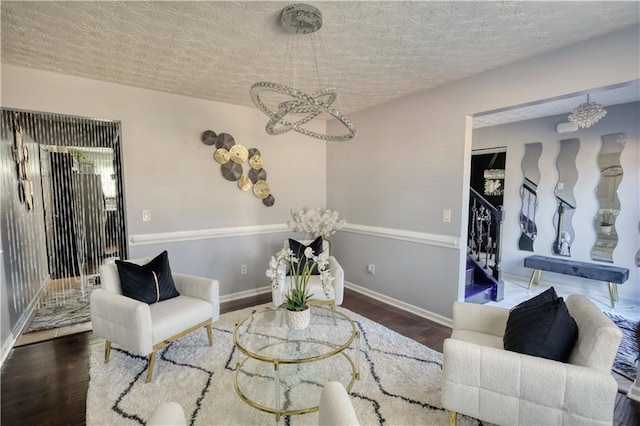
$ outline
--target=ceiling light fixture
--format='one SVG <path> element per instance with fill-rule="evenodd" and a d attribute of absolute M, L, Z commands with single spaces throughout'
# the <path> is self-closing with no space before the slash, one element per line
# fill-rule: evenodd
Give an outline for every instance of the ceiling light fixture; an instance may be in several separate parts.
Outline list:
<path fill-rule="evenodd" d="M 322 15 L 320 10 L 310 5 L 298 3 L 285 7 L 281 13 L 281 26 L 287 33 L 307 35 L 311 37 L 314 62 L 319 89 L 312 93 L 306 93 L 301 90 L 281 84 L 270 82 L 257 82 L 251 87 L 250 94 L 253 102 L 269 119 L 265 129 L 268 135 L 278 135 L 293 130 L 305 135 L 326 141 L 339 142 L 349 141 L 355 138 L 356 132 L 354 125 L 332 106 L 338 95 L 334 89 L 322 88 L 318 66 L 317 53 L 317 32 L 322 25 Z M 340 135 L 332 135 L 315 131 L 302 126 L 322 114 L 326 114 L 340 122 L 346 131 Z M 293 86 L 296 86 L 294 71 Z"/>
<path fill-rule="evenodd" d="M 606 110 L 604 110 L 603 106 L 590 100 L 589 95 L 587 95 L 587 102 L 579 105 L 573 109 L 572 113 L 568 116 L 568 120 L 576 124 L 582 128 L 588 128 L 597 122 L 607 114 Z"/>

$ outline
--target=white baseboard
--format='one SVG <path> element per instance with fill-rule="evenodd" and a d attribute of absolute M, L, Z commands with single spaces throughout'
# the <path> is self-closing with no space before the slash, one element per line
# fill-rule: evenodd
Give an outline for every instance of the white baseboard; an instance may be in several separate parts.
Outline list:
<path fill-rule="evenodd" d="M 395 307 L 450 328 L 452 328 L 452 319 L 436 314 L 432 312 L 401 301 L 376 292 L 347 281 L 345 281 L 345 287 Z"/>
<path fill-rule="evenodd" d="M 244 298 L 251 297 L 271 292 L 271 286 L 265 286 L 259 288 L 238 292 L 225 295 L 220 297 L 220 302 L 222 303 L 236 300 Z"/>
<path fill-rule="evenodd" d="M 373 291 L 357 285 L 351 282 L 345 281 L 345 287 L 362 294 L 390 305 L 445 326 L 451 328 L 452 326 L 452 320 L 424 309 L 415 306 Z M 221 303 L 258 295 L 271 292 L 271 286 L 266 286 L 258 288 L 221 296 L 220 299 Z"/>
<path fill-rule="evenodd" d="M 8 357 L 8 356 L 11 350 L 15 344 L 17 340 L 16 336 L 12 333 L 11 333 L 5 341 L 0 350 L 0 366 L 1 368 Z"/>
<path fill-rule="evenodd" d="M 37 293 L 20 318 L 11 332 L 8 338 L 3 342 L 0 354 L 0 368 L 3 365 L 14 345 L 28 323 L 30 318 L 34 315 L 36 307 L 43 295 L 51 280 L 50 276 L 48 275 L 43 281 Z"/>

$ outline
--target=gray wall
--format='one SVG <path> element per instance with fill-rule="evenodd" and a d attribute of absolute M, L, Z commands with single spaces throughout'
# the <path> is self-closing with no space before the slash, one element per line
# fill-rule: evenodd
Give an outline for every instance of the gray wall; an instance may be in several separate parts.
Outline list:
<path fill-rule="evenodd" d="M 561 135 L 556 132 L 556 124 L 567 121 L 567 114 L 478 129 L 473 132 L 473 149 L 507 146 L 507 158 L 505 182 L 505 203 L 506 217 L 504 226 L 503 271 L 510 276 L 521 281 L 527 281 L 529 270 L 523 268 L 523 258 L 533 253 L 518 250 L 519 227 L 518 218 L 520 206 L 519 187 L 522 181 L 521 164 L 525 143 L 542 142 L 542 154 L 538 163 L 541 173 L 541 179 L 538 187 L 539 207 L 536 220 L 538 232 L 534 247 L 536 254 L 552 256 L 551 248 L 555 235 L 553 218 L 557 205 L 553 194 L 558 177 L 556 162 L 560 140 L 575 138 L 580 139 L 580 147 L 576 160 L 578 179 L 574 189 L 576 208 L 573 217 L 573 228 L 576 234 L 571 248 L 572 260 L 591 262 L 591 249 L 597 239 L 593 221 L 598 209 L 595 192 L 600 177 L 597 160 L 602 144 L 602 136 L 617 133 L 626 133 L 627 141 L 621 155 L 624 174 L 618 190 L 621 206 L 621 212 L 616 222 L 619 241 L 614 254 L 614 264 L 630 269 L 630 280 L 619 288 L 619 297 L 640 300 L 640 277 L 638 268 L 635 264 L 635 255 L 640 247 L 640 236 L 637 229 L 640 218 L 640 130 L 638 124 L 640 117 L 640 102 L 606 107 L 607 115 L 592 127 Z M 594 281 L 549 273 L 545 278 L 602 300 L 606 305 L 609 295 L 605 285 Z"/>
<path fill-rule="evenodd" d="M 470 158 L 472 142 L 471 115 L 555 97 L 636 79 L 640 77 L 639 26 L 623 30 L 500 68 L 424 92 L 404 97 L 380 106 L 359 112 L 349 117 L 358 126 L 359 136 L 354 143 L 329 145 L 327 152 L 327 206 L 342 212 L 349 222 L 370 227 L 368 234 L 341 233 L 335 253 L 348 251 L 358 253 L 347 257 L 343 265 L 347 280 L 373 291 L 397 295 L 398 300 L 447 317 L 451 316 L 452 302 L 462 297 L 465 250 L 435 246 L 432 250 L 416 249 L 415 242 L 399 240 L 404 249 L 389 249 L 388 239 L 377 236 L 377 228 L 388 228 L 387 233 L 401 235 L 406 231 L 422 235 L 424 241 L 417 244 L 430 245 L 440 237 L 465 240 Z M 374 253 L 386 253 L 378 258 L 377 271 L 395 271 L 389 274 L 364 275 L 362 271 Z M 442 223 L 442 212 L 445 208 L 452 211 L 452 223 Z M 328 128 L 336 130 L 337 124 L 331 121 Z"/>
<path fill-rule="evenodd" d="M 257 109 L 225 104 L 2 64 L 3 105 L 26 109 L 117 120 L 121 122 L 124 183 L 130 257 L 154 255 L 165 249 L 169 250 L 172 270 L 202 275 L 221 280 L 221 295 L 226 296 L 252 289 L 264 289 L 269 283 L 264 273 L 268 258 L 289 234 L 285 224 L 292 208 L 324 207 L 326 203 L 326 166 L 325 143 L 292 132 L 276 137 L 268 136 L 264 129 L 268 118 Z M 261 151 L 269 185 L 275 198 L 275 206 L 267 207 L 250 192 L 240 192 L 235 182 L 226 181 L 221 175 L 220 166 L 213 158 L 214 148 L 201 143 L 200 134 L 207 129 L 231 134 L 238 143 Z M 309 123 L 313 130 L 324 130 L 325 122 L 318 121 Z M 142 210 L 151 210 L 151 221 L 142 222 Z M 248 264 L 248 275 L 240 275 L 240 264 Z"/>
<path fill-rule="evenodd" d="M 465 227 L 471 145 L 470 115 L 496 109 L 639 78 L 638 26 L 401 99 L 350 116 L 360 132 L 356 141 L 344 144 L 327 144 L 291 133 L 274 138 L 264 134 L 266 119 L 257 109 L 235 106 L 2 64 L 2 106 L 108 119 L 121 121 L 125 193 L 131 256 L 152 255 L 168 248 L 173 270 L 219 278 L 223 297 L 264 289 L 269 284 L 264 274 L 266 261 L 288 234 L 285 224 L 291 208 L 325 207 L 336 209 L 351 225 L 336 235 L 332 249 L 341 259 L 348 279 L 358 286 L 449 318 L 452 301 L 458 299 L 462 286 L 460 271 L 464 262 L 464 250 L 457 248 Z M 202 130 L 231 133 L 239 143 L 262 150 L 270 186 L 276 198 L 276 206 L 268 208 L 221 177 L 219 167 L 212 158 L 213 150 L 198 141 Z M 447 224 L 441 221 L 443 208 L 452 210 L 452 222 Z M 141 221 L 141 210 L 151 209 L 152 222 Z M 367 263 L 376 263 L 376 275 L 364 275 Z M 247 263 L 249 273 L 242 277 L 238 267 Z M 5 263 L 5 275 L 13 274 L 12 266 Z M 312 125 L 322 130 L 326 123 L 318 122 Z"/>

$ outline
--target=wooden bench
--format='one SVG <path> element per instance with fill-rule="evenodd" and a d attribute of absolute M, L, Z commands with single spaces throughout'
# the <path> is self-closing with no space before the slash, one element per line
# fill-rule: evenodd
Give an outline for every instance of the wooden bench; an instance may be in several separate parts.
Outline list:
<path fill-rule="evenodd" d="M 629 270 L 625 268 L 607 265 L 597 264 L 570 260 L 562 258 L 557 258 L 535 255 L 524 258 L 524 267 L 534 268 L 529 281 L 528 288 L 530 289 L 537 272 L 536 286 L 540 282 L 542 271 L 546 271 L 601 281 L 608 282 L 611 304 L 614 308 L 614 302 L 618 300 L 618 296 L 617 285 L 626 282 L 629 276 Z"/>

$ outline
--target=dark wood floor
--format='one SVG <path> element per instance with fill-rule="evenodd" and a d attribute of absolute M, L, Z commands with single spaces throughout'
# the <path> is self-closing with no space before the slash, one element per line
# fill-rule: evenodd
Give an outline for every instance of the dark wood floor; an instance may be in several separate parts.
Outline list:
<path fill-rule="evenodd" d="M 93 345 L 103 345 L 103 341 L 90 332 L 86 332 L 13 349 L 3 366 L 1 376 L 1 425 L 85 425 L 85 410 L 89 376 L 89 348 Z M 344 307 L 382 324 L 429 347 L 441 352 L 444 339 L 450 336 L 450 329 L 347 289 Z M 618 394 L 614 416 L 614 426 L 634 426 L 640 424 L 640 404 Z M 222 313 L 270 301 L 271 294 L 263 295 L 222 304 Z"/>

